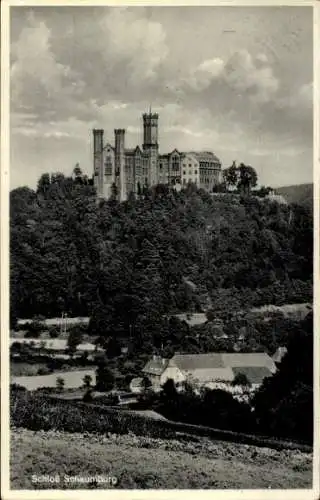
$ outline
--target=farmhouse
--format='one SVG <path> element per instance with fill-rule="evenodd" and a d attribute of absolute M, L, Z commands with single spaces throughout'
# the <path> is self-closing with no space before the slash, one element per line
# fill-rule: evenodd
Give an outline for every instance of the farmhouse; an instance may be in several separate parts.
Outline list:
<path fill-rule="evenodd" d="M 183 382 L 188 381 L 198 388 L 203 387 L 207 387 L 211 389 L 225 389 L 233 392 L 236 391 L 232 383 L 240 374 L 245 376 L 250 386 L 251 390 L 257 389 L 261 384 L 264 378 L 271 375 L 275 372 L 276 366 L 272 358 L 262 351 L 261 353 L 217 353 L 195 354 L 175 354 L 170 360 L 155 356 L 146 364 L 143 370 L 143 375 L 149 378 L 152 384 L 153 390 L 159 391 L 161 387 L 168 379 L 172 379 L 178 387 Z"/>

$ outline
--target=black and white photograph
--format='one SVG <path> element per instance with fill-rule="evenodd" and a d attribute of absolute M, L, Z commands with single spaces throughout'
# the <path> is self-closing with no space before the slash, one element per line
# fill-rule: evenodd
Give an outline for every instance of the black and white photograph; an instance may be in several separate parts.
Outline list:
<path fill-rule="evenodd" d="M 26 498 L 50 498 L 52 491 L 67 497 L 68 492 L 104 490 L 104 499 L 118 491 L 118 499 L 145 490 L 188 491 L 200 498 L 203 490 L 241 492 L 291 492 L 288 498 L 316 498 L 317 468 L 315 405 L 318 387 L 316 343 L 314 225 L 316 176 L 314 134 L 315 4 L 271 5 L 96 5 L 88 3 L 10 5 L 7 0 L 8 84 L 8 166 L 2 166 L 2 192 L 7 185 L 8 216 L 1 215 L 8 234 L 7 260 L 2 260 L 2 343 L 2 358 L 7 367 L 7 420 L 8 466 L 6 500 L 24 491 Z"/>

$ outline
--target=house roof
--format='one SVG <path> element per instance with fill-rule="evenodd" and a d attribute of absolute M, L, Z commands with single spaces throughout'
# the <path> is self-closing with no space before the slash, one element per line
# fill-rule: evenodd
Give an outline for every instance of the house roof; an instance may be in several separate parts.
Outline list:
<path fill-rule="evenodd" d="M 133 387 L 140 387 L 142 385 L 143 379 L 144 378 L 138 377 L 137 378 L 133 378 L 130 383 L 130 386 Z"/>
<path fill-rule="evenodd" d="M 233 380 L 235 375 L 240 372 L 246 374 L 251 383 L 260 383 L 265 376 L 270 376 L 276 369 L 274 362 L 266 353 L 208 353 L 204 354 L 177 354 L 173 356 L 169 362 L 169 366 L 175 366 L 189 376 L 202 382 L 217 381 L 222 381 L 229 382 Z"/>
<path fill-rule="evenodd" d="M 261 367 L 263 366 L 271 370 L 275 371 L 276 367 L 271 357 L 267 354 L 263 352 L 257 352 L 253 353 L 222 353 L 222 356 L 224 364 L 233 368 L 254 367 Z"/>
<path fill-rule="evenodd" d="M 157 358 L 149 360 L 143 369 L 143 373 L 147 373 L 151 375 L 161 375 L 166 368 L 168 364 L 168 360 L 160 357 L 157 357 Z"/>
<path fill-rule="evenodd" d="M 205 354 L 177 354 L 173 356 L 170 361 L 170 366 L 174 366 L 178 367 L 181 371 L 191 371 L 204 369 L 223 368 L 225 367 L 220 353 L 207 353 Z"/>
<path fill-rule="evenodd" d="M 238 373 L 242 373 L 246 375 L 249 381 L 253 384 L 260 384 L 265 377 L 271 375 L 276 369 L 275 364 L 271 357 L 264 353 L 206 353 L 202 354 L 175 354 L 170 360 L 162 359 L 159 357 L 151 359 L 146 365 L 142 372 L 152 375 L 161 375 L 167 367 L 176 367 L 188 377 L 201 383 L 218 382 L 231 382 Z"/>
<path fill-rule="evenodd" d="M 251 367 L 253 366 L 249 367 L 234 367 L 233 370 L 234 376 L 235 376 L 240 373 L 244 374 L 247 378 L 251 384 L 261 384 L 264 378 L 272 375 L 271 371 L 266 367 L 264 366 L 257 366 Z"/>

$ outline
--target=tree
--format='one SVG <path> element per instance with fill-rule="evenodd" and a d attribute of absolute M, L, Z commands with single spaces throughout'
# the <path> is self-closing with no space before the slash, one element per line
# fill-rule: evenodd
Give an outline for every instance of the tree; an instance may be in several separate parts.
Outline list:
<path fill-rule="evenodd" d="M 271 377 L 265 378 L 262 385 L 253 398 L 253 404 L 257 420 L 262 431 L 275 435 L 304 440 L 312 443 L 313 435 L 313 314 L 309 313 L 299 328 L 292 332 L 289 339 L 286 353 L 281 360 L 276 373 Z"/>
<path fill-rule="evenodd" d="M 91 387 L 92 379 L 91 375 L 88 375 L 88 374 L 83 377 L 83 383 L 85 388 L 88 389 Z"/>
<path fill-rule="evenodd" d="M 167 400 L 172 400 L 176 398 L 178 393 L 176 388 L 175 383 L 173 379 L 167 379 L 165 383 L 163 384 L 162 389 L 162 393 L 163 397 Z"/>
<path fill-rule="evenodd" d="M 41 194 L 45 197 L 50 188 L 51 183 L 50 174 L 46 173 L 40 177 L 40 178 L 38 182 L 37 189 L 37 193 Z"/>
<path fill-rule="evenodd" d="M 10 349 L 10 354 L 16 354 L 21 353 L 22 349 L 22 343 L 17 341 L 15 341 L 11 344 Z"/>
<path fill-rule="evenodd" d="M 236 165 L 236 164 L 235 160 L 232 165 L 228 168 L 224 170 L 223 171 L 222 176 L 223 174 L 223 180 L 226 185 L 228 189 L 232 187 L 236 187 L 238 182 L 238 169 Z"/>
<path fill-rule="evenodd" d="M 59 337 L 60 332 L 58 328 L 54 326 L 49 328 L 49 334 L 50 338 L 54 338 L 52 339 Z"/>
<path fill-rule="evenodd" d="M 96 389 L 97 391 L 106 392 L 111 391 L 114 387 L 115 382 L 115 378 L 112 372 L 107 366 L 105 362 L 100 362 L 97 369 L 96 374 Z"/>
<path fill-rule="evenodd" d="M 63 392 L 65 385 L 65 380 L 61 377 L 57 377 L 56 382 L 56 387 L 58 392 Z"/>
<path fill-rule="evenodd" d="M 116 358 L 120 356 L 121 354 L 121 345 L 117 340 L 116 338 L 112 337 L 108 340 L 106 347 L 106 354 L 108 358 Z"/>
<path fill-rule="evenodd" d="M 239 174 L 238 189 L 239 189 L 245 194 L 249 194 L 251 190 L 251 188 L 256 186 L 258 178 L 257 179 L 257 174 L 254 168 L 241 163 L 239 167 Z"/>
<path fill-rule="evenodd" d="M 117 186 L 114 182 L 111 187 L 111 199 L 112 201 L 116 201 L 118 198 L 118 193 L 119 195 L 118 191 L 119 191 Z"/>
<path fill-rule="evenodd" d="M 83 398 L 83 402 L 89 402 L 89 403 L 93 401 L 92 389 L 90 388 L 84 393 Z"/>
<path fill-rule="evenodd" d="M 73 170 L 73 174 L 76 181 L 82 183 L 83 177 L 83 173 L 80 167 L 79 163 L 77 163 Z"/>
<path fill-rule="evenodd" d="M 67 349 L 68 353 L 72 356 L 76 351 L 78 346 L 82 341 L 82 335 L 81 331 L 77 328 L 73 328 L 69 333 L 67 343 Z"/>
<path fill-rule="evenodd" d="M 150 389 L 151 387 L 152 389 L 152 383 L 150 379 L 146 376 L 145 375 L 142 379 L 142 381 L 141 386 L 142 386 L 144 391 L 146 391 Z"/>

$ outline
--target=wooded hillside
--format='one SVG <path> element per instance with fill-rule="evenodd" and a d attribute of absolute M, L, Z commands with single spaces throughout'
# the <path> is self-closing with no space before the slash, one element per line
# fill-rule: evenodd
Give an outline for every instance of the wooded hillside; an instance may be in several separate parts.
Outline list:
<path fill-rule="evenodd" d="M 47 317 L 59 315 L 64 312 L 72 316 L 108 316 L 107 328 L 114 329 L 121 335 L 126 335 L 134 328 L 135 333 L 148 330 L 163 315 L 181 311 L 211 309 L 215 315 L 244 308 L 261 305 L 306 302 L 312 299 L 312 261 L 313 223 L 310 211 L 298 205 L 283 206 L 249 196 L 240 198 L 231 194 L 212 196 L 191 186 L 180 193 L 169 191 L 166 186 L 159 186 L 140 197 L 120 204 L 115 199 L 97 204 L 93 187 L 80 174 L 73 179 L 60 174 L 45 175 L 39 181 L 37 191 L 23 186 L 10 192 L 11 221 L 11 319 L 43 315 Z"/>

